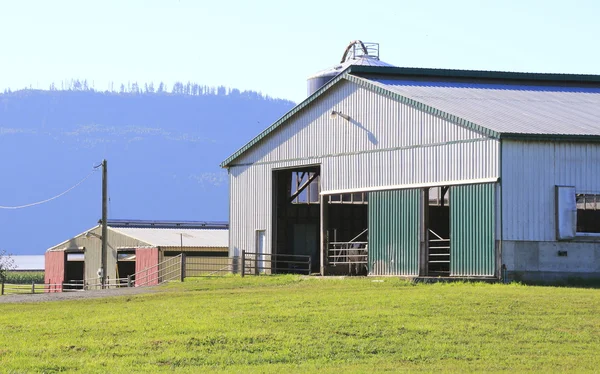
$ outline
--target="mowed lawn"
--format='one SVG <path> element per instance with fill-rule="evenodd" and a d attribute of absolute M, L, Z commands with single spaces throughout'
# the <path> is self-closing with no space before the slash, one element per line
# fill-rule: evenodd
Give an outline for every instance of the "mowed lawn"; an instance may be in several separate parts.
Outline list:
<path fill-rule="evenodd" d="M 600 370 L 600 290 L 594 289 L 472 283 L 414 284 L 393 278 L 308 279 L 296 276 L 232 277 L 210 279 L 195 279 L 158 288 L 159 292 L 125 297 L 23 304 L 0 304 L 0 372 L 100 372 L 104 373 L 155 372 L 318 372 L 433 371 L 590 372 Z"/>

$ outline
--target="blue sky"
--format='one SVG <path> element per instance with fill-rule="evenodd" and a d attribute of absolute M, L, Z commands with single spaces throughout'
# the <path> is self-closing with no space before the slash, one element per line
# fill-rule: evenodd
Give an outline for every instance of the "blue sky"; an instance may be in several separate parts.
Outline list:
<path fill-rule="evenodd" d="M 600 73 L 597 39 L 600 34 L 600 23 L 596 20 L 600 6 L 595 1 L 467 1 L 351 1 L 338 2 L 316 1 L 256 1 L 144 0 L 63 1 L 1 0 L 0 5 L 0 69 L 0 89 L 29 87 L 46 89 L 53 81 L 60 87 L 61 80 L 86 79 L 98 89 L 107 89 L 112 81 L 115 87 L 126 82 L 166 82 L 170 86 L 177 80 L 254 90 L 300 102 L 306 95 L 306 77 L 339 61 L 346 45 L 353 39 L 380 43 L 380 59 L 399 66 L 570 73 Z"/>

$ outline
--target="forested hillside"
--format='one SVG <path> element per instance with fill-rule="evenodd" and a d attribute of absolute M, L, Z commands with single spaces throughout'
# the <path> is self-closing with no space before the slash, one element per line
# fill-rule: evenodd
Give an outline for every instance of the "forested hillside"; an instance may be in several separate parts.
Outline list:
<path fill-rule="evenodd" d="M 294 106 L 292 102 L 268 97 L 255 92 L 178 83 L 169 90 L 163 85 L 123 85 L 113 91 L 99 92 L 89 88 L 87 82 L 73 81 L 66 87 L 52 87 L 48 90 L 22 90 L 0 94 L 0 206 L 17 206 L 49 198 L 66 190 L 81 180 L 105 157 L 108 161 L 109 189 L 109 218 L 172 220 L 224 220 L 228 218 L 227 173 L 218 166 L 220 162 Z M 68 194 L 47 203 L 23 209 L 0 209 L 0 247 L 14 254 L 41 254 L 45 249 L 87 229 L 99 221 L 101 210 L 101 174 L 96 172 Z"/>

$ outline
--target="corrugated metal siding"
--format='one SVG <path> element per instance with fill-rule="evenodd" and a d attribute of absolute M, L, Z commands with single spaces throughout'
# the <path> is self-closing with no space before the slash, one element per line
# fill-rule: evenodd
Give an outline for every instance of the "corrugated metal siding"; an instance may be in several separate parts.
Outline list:
<path fill-rule="evenodd" d="M 435 108 L 452 114 L 500 133 L 553 134 L 600 135 L 600 88 L 564 87 L 557 87 L 526 85 L 507 85 L 495 84 L 411 81 L 392 79 L 374 79 L 370 80 L 381 87 Z"/>
<path fill-rule="evenodd" d="M 420 208 L 420 190 L 415 188 L 410 190 L 381 191 L 369 193 L 369 274 L 374 275 L 419 275 L 419 252 L 420 242 L 419 238 Z"/>
<path fill-rule="evenodd" d="M 272 229 L 272 170 L 282 168 L 321 164 L 321 191 L 345 190 L 419 183 L 440 183 L 456 180 L 465 181 L 499 177 L 499 141 L 485 137 L 473 131 L 382 96 L 349 82 L 344 82 L 308 106 L 238 159 L 229 170 L 230 194 L 230 255 L 238 257 L 242 249 L 254 250 L 256 230 L 266 230 L 266 253 L 271 253 Z M 340 117 L 331 120 L 330 113 L 333 108 L 351 116 L 350 123 Z"/>
<path fill-rule="evenodd" d="M 137 248 L 135 252 L 136 254 L 136 273 L 142 272 L 154 266 L 158 265 L 159 261 L 159 252 L 158 248 Z M 136 278 L 136 287 L 138 284 L 138 280 L 139 280 L 146 285 L 154 285 L 158 284 L 158 269 L 150 269 L 148 272 L 149 276 L 143 273 Z M 152 273 L 157 273 L 153 275 Z"/>
<path fill-rule="evenodd" d="M 65 274 L 65 257 L 66 253 L 63 251 L 49 251 L 45 253 L 45 283 L 50 284 L 57 285 L 55 286 L 51 286 L 51 288 L 46 290 L 48 292 L 61 292 Z"/>
<path fill-rule="evenodd" d="M 495 197 L 494 184 L 481 184 L 454 186 L 450 188 L 451 234 L 451 251 L 450 266 L 451 276 L 493 276 L 495 272 L 496 253 L 495 248 Z"/>
<path fill-rule="evenodd" d="M 349 156 L 328 157 L 324 160 L 322 168 L 323 173 L 322 188 L 324 192 L 350 189 L 360 190 L 366 188 L 438 182 L 442 186 L 444 182 L 457 181 L 465 181 L 498 177 L 499 142 L 491 139 L 483 139 L 478 141 L 472 142 L 421 147 L 374 153 L 366 153 Z"/>
<path fill-rule="evenodd" d="M 407 148 L 426 145 L 431 146 L 443 143 L 486 138 L 484 136 L 469 129 L 455 125 L 447 121 L 380 95 L 350 82 L 344 81 L 314 102 L 235 161 L 234 165 L 261 162 L 274 162 L 303 159 L 306 161 L 334 155 L 353 154 L 357 152 L 383 152 L 400 147 Z M 339 116 L 331 119 L 331 111 L 334 109 L 350 116 L 350 122 Z"/>
<path fill-rule="evenodd" d="M 577 192 L 600 193 L 600 144 L 571 143 L 567 142 L 539 142 L 509 141 L 503 140 L 502 145 L 502 239 L 520 241 L 555 241 L 554 185 L 574 186 Z"/>

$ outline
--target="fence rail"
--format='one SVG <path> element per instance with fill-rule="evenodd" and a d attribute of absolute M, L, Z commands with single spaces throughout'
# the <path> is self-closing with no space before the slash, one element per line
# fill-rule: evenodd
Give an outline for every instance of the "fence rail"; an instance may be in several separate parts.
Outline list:
<path fill-rule="evenodd" d="M 231 274 L 235 271 L 236 263 L 236 259 L 229 257 L 207 257 L 185 256 L 185 277 L 196 277 L 219 276 Z"/>
<path fill-rule="evenodd" d="M 105 288 L 135 287 L 156 285 L 175 280 L 183 280 L 187 277 L 197 277 L 220 276 L 237 273 L 242 275 L 278 274 L 282 273 L 311 274 L 313 262 L 310 255 L 274 254 L 266 254 L 242 251 L 242 257 L 194 256 L 187 256 L 183 254 L 166 258 L 163 262 L 137 272 L 125 278 L 107 279 L 103 287 L 100 277 L 80 280 L 66 280 L 60 283 L 32 284 L 2 284 L 1 294 L 26 294 L 50 292 L 79 292 L 89 290 Z"/>
<path fill-rule="evenodd" d="M 172 257 L 156 265 L 152 266 L 134 274 L 129 276 L 127 284 L 131 286 L 135 285 L 136 287 L 143 286 L 156 285 L 173 280 L 182 280 L 185 276 L 185 271 L 184 266 L 185 262 L 184 255 L 181 254 L 174 257 Z"/>
<path fill-rule="evenodd" d="M 330 265 L 364 264 L 368 264 L 368 242 L 358 242 L 330 242 L 328 249 L 328 261 Z"/>
<path fill-rule="evenodd" d="M 241 276 L 250 275 L 270 274 L 289 273 L 305 274 L 310 275 L 312 268 L 312 261 L 311 256 L 305 255 L 279 254 L 266 254 L 242 251 L 240 261 L 241 265 Z"/>

